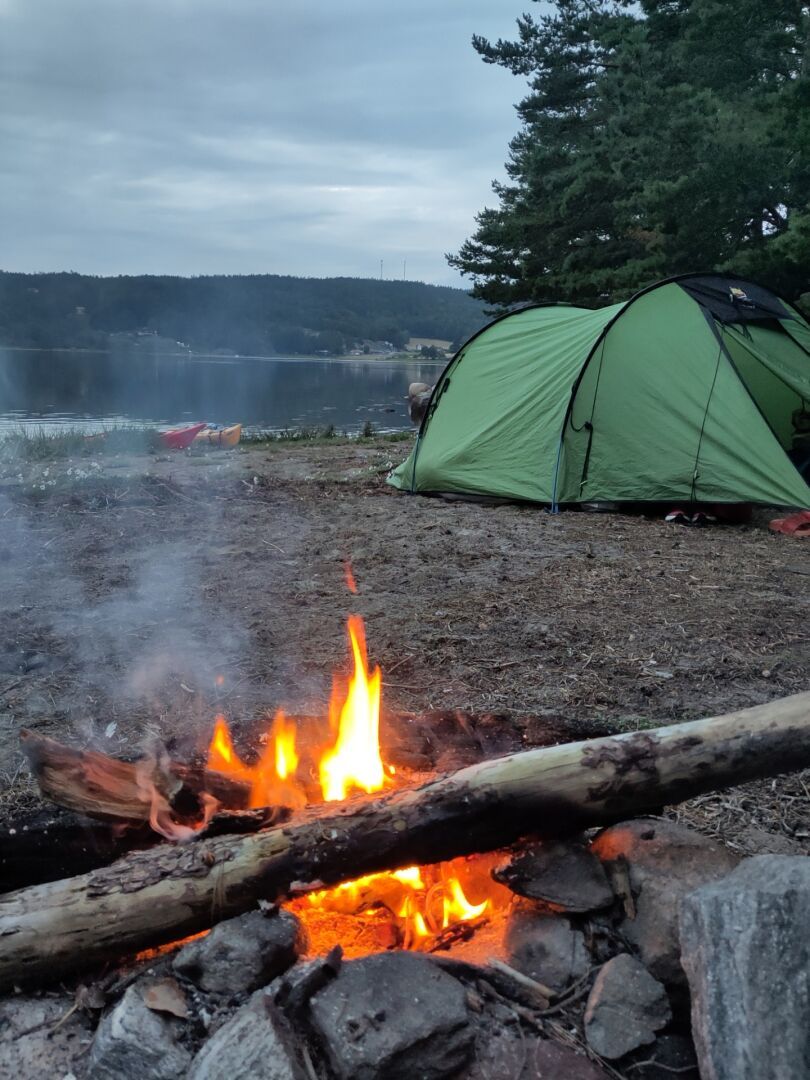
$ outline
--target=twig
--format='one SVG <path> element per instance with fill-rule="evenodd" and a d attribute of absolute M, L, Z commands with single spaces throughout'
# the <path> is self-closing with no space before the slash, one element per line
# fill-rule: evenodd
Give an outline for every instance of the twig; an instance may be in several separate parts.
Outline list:
<path fill-rule="evenodd" d="M 404 657 L 394 664 L 387 668 L 388 674 L 390 674 L 409 660 L 413 658 L 415 654 L 409 654 Z"/>
<path fill-rule="evenodd" d="M 682 1074 L 690 1072 L 697 1073 L 698 1069 L 697 1064 L 693 1065 L 678 1067 L 670 1066 L 662 1063 L 654 1058 L 633 1063 L 626 1066 L 627 1071 L 649 1066 L 654 1066 L 658 1069 L 675 1074 Z"/>
<path fill-rule="evenodd" d="M 557 996 L 551 988 L 515 969 L 499 959 L 493 958 L 487 963 L 489 968 L 505 976 L 514 982 L 543 998 L 548 1002 Z"/>

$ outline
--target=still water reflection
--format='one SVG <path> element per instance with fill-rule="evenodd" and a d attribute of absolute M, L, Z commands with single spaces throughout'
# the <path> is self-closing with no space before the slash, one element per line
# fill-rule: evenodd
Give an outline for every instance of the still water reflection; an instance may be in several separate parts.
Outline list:
<path fill-rule="evenodd" d="M 280 430 L 286 427 L 321 427 L 333 423 L 337 430 L 357 431 L 370 419 L 377 430 L 394 430 L 409 427 L 405 396 L 410 381 L 435 382 L 444 364 L 369 359 L 306 360 L 277 358 L 231 358 L 0 349 L 0 431 L 23 427 L 65 426 L 89 430 L 111 423 L 143 423 L 170 425 L 199 421 L 224 424 L 242 422 L 247 428 Z"/>

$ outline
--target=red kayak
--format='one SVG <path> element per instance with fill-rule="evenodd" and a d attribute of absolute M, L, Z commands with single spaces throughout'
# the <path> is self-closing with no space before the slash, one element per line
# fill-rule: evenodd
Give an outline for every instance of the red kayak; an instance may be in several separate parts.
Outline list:
<path fill-rule="evenodd" d="M 181 450 L 189 447 L 199 432 L 206 428 L 206 423 L 200 423 L 184 428 L 172 429 L 159 434 L 160 439 L 164 446 L 170 449 Z"/>

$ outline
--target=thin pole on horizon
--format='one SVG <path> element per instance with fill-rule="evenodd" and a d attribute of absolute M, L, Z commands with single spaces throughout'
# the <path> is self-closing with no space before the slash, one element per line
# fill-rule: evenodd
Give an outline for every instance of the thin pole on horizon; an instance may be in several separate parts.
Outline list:
<path fill-rule="evenodd" d="M 407 280 L 406 279 L 406 264 L 407 260 L 405 258 L 403 261 L 403 281 Z"/>
<path fill-rule="evenodd" d="M 382 282 L 383 278 L 383 261 L 381 258 L 380 263 L 380 279 Z"/>

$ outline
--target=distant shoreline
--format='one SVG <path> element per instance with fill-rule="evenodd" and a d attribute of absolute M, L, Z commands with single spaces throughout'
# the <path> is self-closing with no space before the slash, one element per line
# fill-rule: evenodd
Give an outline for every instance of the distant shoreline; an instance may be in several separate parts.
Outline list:
<path fill-rule="evenodd" d="M 447 362 L 446 358 L 440 360 L 421 358 L 418 353 L 372 354 L 364 354 L 360 356 L 335 355 L 329 356 L 294 354 L 281 354 L 277 355 L 201 353 L 188 351 L 180 352 L 157 351 L 149 354 L 136 348 L 130 351 L 130 355 L 147 355 L 151 358 L 165 358 L 195 360 L 212 360 L 224 363 L 248 360 L 282 362 L 355 363 L 360 362 L 378 363 L 383 362 L 403 364 L 412 363 L 444 367 Z M 112 348 L 102 348 L 10 346 L 0 344 L 0 350 L 8 352 L 41 353 L 66 353 L 72 355 L 110 355 L 119 350 Z M 120 350 L 120 354 L 125 355 L 125 350 Z"/>

